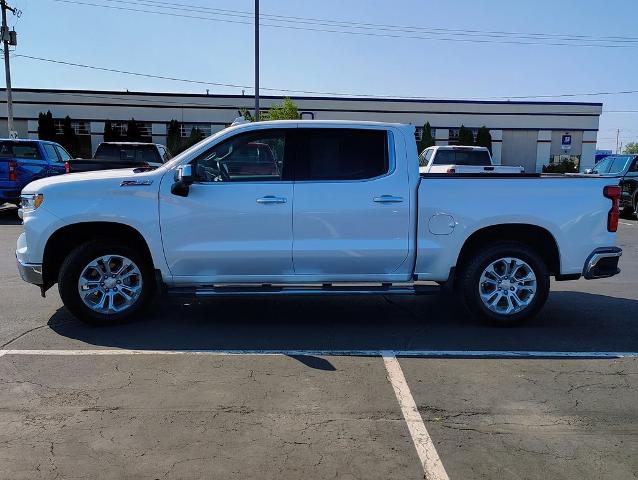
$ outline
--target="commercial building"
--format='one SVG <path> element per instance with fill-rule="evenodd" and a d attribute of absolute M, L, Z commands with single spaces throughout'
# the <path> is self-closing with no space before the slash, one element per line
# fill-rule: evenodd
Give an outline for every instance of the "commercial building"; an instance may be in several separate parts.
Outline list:
<path fill-rule="evenodd" d="M 493 142 L 492 149 L 495 163 L 507 165 L 523 165 L 528 172 L 541 171 L 543 166 L 564 159 L 574 160 L 582 170 L 594 165 L 599 118 L 602 112 L 602 103 L 439 100 L 415 100 L 384 98 L 293 97 L 303 119 L 326 119 L 367 120 L 415 124 L 419 137 L 426 121 L 430 123 L 437 145 L 454 144 L 458 138 L 459 127 L 463 125 L 476 131 L 481 126 L 489 127 Z M 51 111 L 60 131 L 63 117 L 69 116 L 85 150 L 94 150 L 103 139 L 104 122 L 109 119 L 114 129 L 124 130 L 129 119 L 133 118 L 138 122 L 144 138 L 149 141 L 165 144 L 168 124 L 173 118 L 181 123 L 182 135 L 189 136 L 192 128 L 198 128 L 207 136 L 229 125 L 238 115 L 241 108 L 251 109 L 254 104 L 253 96 L 74 90 L 13 89 L 15 127 L 20 137 L 37 138 L 38 113 Z M 6 91 L 0 89 L 0 137 L 7 137 Z M 278 95 L 261 97 L 262 109 L 283 101 Z"/>

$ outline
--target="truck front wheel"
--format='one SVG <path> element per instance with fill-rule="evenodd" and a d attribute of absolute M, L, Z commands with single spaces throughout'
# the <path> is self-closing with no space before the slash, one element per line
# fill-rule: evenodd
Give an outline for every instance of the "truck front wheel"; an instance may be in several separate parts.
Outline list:
<path fill-rule="evenodd" d="M 78 247 L 70 253 L 61 266 L 58 281 L 59 292 L 64 304 L 75 317 L 88 323 L 103 325 L 121 323 L 130 319 L 144 308 L 152 297 L 155 289 L 155 283 L 152 267 L 147 259 L 131 248 L 115 242 L 100 241 L 98 242 L 88 242 Z"/>
<path fill-rule="evenodd" d="M 488 321 L 502 325 L 514 325 L 535 316 L 547 300 L 550 285 L 548 269 L 541 257 L 531 248 L 526 245 L 518 243 L 498 243 L 483 248 L 477 251 L 462 270 L 459 286 L 466 306 L 473 315 Z"/>

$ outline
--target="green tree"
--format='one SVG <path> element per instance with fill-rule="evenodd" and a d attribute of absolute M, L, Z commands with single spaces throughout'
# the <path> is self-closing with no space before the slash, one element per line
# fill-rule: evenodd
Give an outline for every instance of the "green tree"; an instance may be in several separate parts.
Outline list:
<path fill-rule="evenodd" d="M 634 142 L 629 142 L 625 147 L 623 151 L 623 153 L 628 154 L 638 154 L 638 143 Z"/>
<path fill-rule="evenodd" d="M 476 145 L 478 146 L 487 148 L 491 155 L 492 151 L 492 139 L 491 134 L 488 128 L 483 126 L 478 129 L 476 140 Z"/>
<path fill-rule="evenodd" d="M 420 153 L 427 148 L 436 144 L 432 135 L 432 131 L 430 123 L 426 122 L 423 128 L 423 132 L 421 140 L 417 143 L 418 153 Z"/>
<path fill-rule="evenodd" d="M 467 128 L 462 124 L 459 130 L 459 134 L 458 141 L 459 145 L 464 145 L 469 146 L 474 145 L 474 137 L 471 129 Z"/>
<path fill-rule="evenodd" d="M 73 128 L 72 121 L 70 117 L 66 116 L 63 122 L 63 130 L 62 137 L 60 142 L 65 149 L 73 156 L 78 156 L 80 151 L 80 146 L 79 139 L 75 132 Z"/>
<path fill-rule="evenodd" d="M 181 130 L 179 122 L 174 119 L 169 122 L 167 133 L 167 147 L 170 152 L 173 156 L 176 155 L 182 151 L 182 147 Z"/>
<path fill-rule="evenodd" d="M 57 141 L 55 125 L 51 112 L 48 110 L 46 114 L 41 112 L 38 117 L 38 137 L 40 140 Z"/>
<path fill-rule="evenodd" d="M 105 142 L 113 142 L 120 141 L 121 137 L 118 131 L 113 129 L 111 121 L 107 119 L 104 126 L 104 132 L 103 136 Z"/>
<path fill-rule="evenodd" d="M 268 111 L 260 111 L 259 121 L 272 120 L 296 120 L 300 118 L 297 105 L 290 97 L 285 97 L 281 105 L 277 104 L 273 104 Z M 250 111 L 245 107 L 239 109 L 238 113 L 251 123 L 256 120 Z"/>
<path fill-rule="evenodd" d="M 296 120 L 300 118 L 298 107 L 294 101 L 288 97 L 286 97 L 281 105 L 275 104 L 268 110 L 268 120 Z"/>
<path fill-rule="evenodd" d="M 205 138 L 205 136 L 202 131 L 198 128 L 196 127 L 192 127 L 190 135 L 188 141 L 188 147 L 189 147 L 198 143 Z"/>
<path fill-rule="evenodd" d="M 138 142 L 142 140 L 141 132 L 137 123 L 134 118 L 130 119 L 127 124 L 127 129 L 126 140 L 130 142 Z"/>
<path fill-rule="evenodd" d="M 250 111 L 245 107 L 241 107 L 238 112 L 240 116 L 244 117 L 245 120 L 249 122 L 253 122 L 254 118 Z"/>

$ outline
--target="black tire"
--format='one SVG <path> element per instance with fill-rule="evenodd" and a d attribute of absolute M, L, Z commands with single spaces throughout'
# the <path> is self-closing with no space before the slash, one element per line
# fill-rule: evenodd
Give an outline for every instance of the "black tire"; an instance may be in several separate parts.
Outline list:
<path fill-rule="evenodd" d="M 61 298 L 67 309 L 78 319 L 93 325 L 110 325 L 124 323 L 131 320 L 145 308 L 153 297 L 156 289 L 156 283 L 151 262 L 146 256 L 131 248 L 118 242 L 105 240 L 106 241 L 90 241 L 79 246 L 70 253 L 64 261 L 60 269 L 58 279 L 58 287 Z M 87 265 L 96 258 L 108 255 L 119 255 L 129 258 L 138 266 L 142 277 L 142 286 L 140 294 L 131 306 L 120 312 L 107 314 L 94 311 L 83 302 L 78 291 L 78 283 L 82 272 Z"/>
<path fill-rule="evenodd" d="M 550 283 L 548 268 L 545 263 L 535 250 L 524 244 L 513 242 L 490 244 L 475 252 L 465 265 L 461 266 L 461 272 L 458 285 L 466 307 L 473 316 L 493 324 L 504 326 L 512 326 L 520 324 L 536 315 L 546 302 L 549 293 Z M 505 257 L 510 257 L 522 260 L 530 267 L 536 278 L 536 291 L 530 303 L 520 310 L 509 314 L 501 314 L 489 309 L 483 302 L 479 291 L 482 272 L 493 262 Z"/>

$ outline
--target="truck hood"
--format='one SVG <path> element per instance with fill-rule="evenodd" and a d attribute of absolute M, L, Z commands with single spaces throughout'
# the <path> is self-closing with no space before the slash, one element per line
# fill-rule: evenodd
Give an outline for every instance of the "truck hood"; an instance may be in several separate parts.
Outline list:
<path fill-rule="evenodd" d="M 84 183 L 86 185 L 105 182 L 110 184 L 115 183 L 120 183 L 125 180 L 140 181 L 150 181 L 154 183 L 154 179 L 159 179 L 164 171 L 153 170 L 136 173 L 134 168 L 107 170 L 66 174 L 44 178 L 32 182 L 25 186 L 22 193 L 38 193 L 56 186 L 76 186 L 72 184 Z"/>

